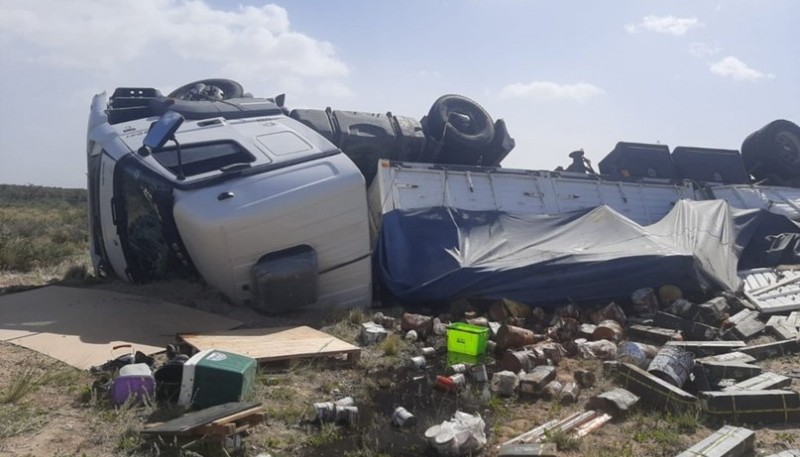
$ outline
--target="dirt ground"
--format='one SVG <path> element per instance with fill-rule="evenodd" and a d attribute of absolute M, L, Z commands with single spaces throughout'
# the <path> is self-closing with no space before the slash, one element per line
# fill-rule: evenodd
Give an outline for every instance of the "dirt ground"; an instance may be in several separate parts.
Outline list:
<path fill-rule="evenodd" d="M 440 392 L 431 387 L 437 374 L 443 374 L 447 365 L 445 337 L 436 336 L 424 341 L 409 342 L 393 337 L 391 342 L 364 348 L 360 362 L 349 367 L 340 360 L 312 360 L 261 366 L 254 400 L 261 401 L 267 417 L 266 423 L 251 430 L 240 449 L 196 441 L 180 449 L 171 443 L 145 439 L 138 433 L 145 423 L 176 416 L 181 412 L 169 404 L 116 408 L 91 393 L 92 376 L 43 355 L 8 343 L 0 343 L 0 456 L 170 456 L 353 456 L 436 456 L 422 436 L 426 428 L 449 418 L 457 410 L 480 414 L 486 423 L 487 445 L 479 455 L 497 456 L 499 444 L 546 422 L 584 409 L 588 399 L 614 386 L 613 381 L 604 377 L 600 360 L 564 359 L 558 366 L 559 377 L 568 380 L 575 369 L 592 370 L 599 380 L 594 387 L 582 391 L 577 404 L 565 405 L 543 399 L 519 397 L 502 398 L 490 393 L 486 385 L 471 384 L 462 394 Z M 670 415 L 638 405 L 624 417 L 619 417 L 578 441 L 549 437 L 560 445 L 559 456 L 674 456 L 722 426 L 698 414 Z M 239 319 L 251 327 L 308 324 L 354 343 L 359 324 L 376 310 L 327 317 L 322 323 L 310 316 L 268 317 L 246 308 L 228 305 L 220 295 L 198 282 L 180 280 L 135 287 L 118 281 L 83 281 L 69 285 L 100 288 L 157 298 Z M 318 425 L 305 420 L 313 402 L 333 400 L 352 395 L 361 414 L 355 426 Z M 800 428 L 796 425 L 748 425 L 756 431 L 757 455 L 763 456 L 800 446 Z M 13 293 L 49 282 L 48 276 L 0 275 L 0 294 Z M 800 389 L 800 355 L 759 362 L 766 369 L 795 378 L 791 388 Z M 396 406 L 403 406 L 418 417 L 415 426 L 400 429 L 391 425 L 390 415 Z M 415 370 L 408 361 L 424 346 L 437 347 L 437 354 L 426 371 Z M 400 317 L 401 309 L 383 309 L 384 314 Z M 493 359 L 485 360 L 490 371 L 494 370 Z"/>

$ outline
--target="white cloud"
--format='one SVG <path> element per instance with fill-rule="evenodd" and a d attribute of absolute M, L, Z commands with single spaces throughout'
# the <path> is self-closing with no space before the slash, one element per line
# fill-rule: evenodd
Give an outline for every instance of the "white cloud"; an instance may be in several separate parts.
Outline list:
<path fill-rule="evenodd" d="M 668 16 L 651 16 L 644 17 L 638 24 L 627 24 L 624 29 L 629 33 L 636 33 L 640 31 L 645 31 L 664 34 L 668 34 L 678 36 L 683 36 L 688 31 L 693 28 L 702 27 L 704 24 L 694 17 L 688 18 L 681 18 L 670 15 Z"/>
<path fill-rule="evenodd" d="M 692 56 L 700 58 L 716 55 L 722 51 L 722 48 L 704 43 L 698 42 L 694 43 L 691 43 L 689 47 L 689 52 Z"/>
<path fill-rule="evenodd" d="M 134 67 L 145 62 L 159 61 L 203 63 L 208 74 L 222 73 L 228 76 L 259 81 L 288 76 L 322 79 L 342 79 L 348 75 L 348 68 L 337 55 L 335 47 L 331 44 L 291 30 L 287 10 L 275 5 L 240 6 L 228 11 L 214 8 L 202 0 L 140 0 L 133 2 L 98 0 L 75 0 L 68 2 L 53 0 L 21 0 L 4 3 L 0 10 L 0 52 L 23 43 L 33 50 L 27 53 L 29 61 L 60 68 L 66 67 L 100 72 L 123 67 Z"/>
<path fill-rule="evenodd" d="M 721 60 L 710 65 L 710 71 L 715 74 L 724 77 L 730 78 L 737 81 L 755 81 L 763 79 L 771 79 L 775 77 L 775 74 L 765 73 L 752 68 L 737 58 L 732 56 L 727 56 Z"/>
<path fill-rule="evenodd" d="M 514 83 L 506 86 L 501 90 L 500 95 L 503 98 L 532 98 L 546 100 L 566 99 L 567 100 L 584 101 L 596 96 L 602 95 L 606 92 L 602 89 L 589 83 L 579 82 L 575 84 L 560 84 L 552 82 L 542 81 L 535 81 L 530 83 Z"/>

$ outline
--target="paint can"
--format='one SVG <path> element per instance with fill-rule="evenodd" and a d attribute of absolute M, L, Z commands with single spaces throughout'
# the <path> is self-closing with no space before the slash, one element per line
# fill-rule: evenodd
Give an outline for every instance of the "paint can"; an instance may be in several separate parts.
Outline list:
<path fill-rule="evenodd" d="M 402 427 L 407 426 L 411 426 L 415 425 L 416 421 L 416 417 L 403 407 L 399 405 L 394 411 L 392 415 L 392 423 L 397 426 Z"/>
<path fill-rule="evenodd" d="M 579 369 L 574 371 L 573 375 L 578 385 L 583 388 L 590 388 L 595 385 L 596 381 L 596 377 L 594 372 L 587 370 Z"/>
<path fill-rule="evenodd" d="M 508 350 L 503 355 L 501 364 L 503 369 L 509 371 L 516 373 L 521 371 L 528 372 L 541 363 L 537 358 L 537 354 L 529 350 L 516 351 Z"/>
<path fill-rule="evenodd" d="M 312 411 L 313 415 L 313 419 L 323 423 L 327 422 L 331 422 L 335 420 L 336 416 L 336 405 L 332 402 L 318 402 L 313 404 Z"/>
<path fill-rule="evenodd" d="M 636 342 L 629 341 L 619 344 L 617 351 L 617 359 L 621 362 L 630 363 L 642 369 L 647 369 L 651 361 L 659 351 L 658 347 Z"/>
<path fill-rule="evenodd" d="M 439 375 L 436 379 L 434 385 L 437 389 L 447 391 L 447 392 L 455 390 L 455 385 L 453 381 L 450 377 L 447 377 Z"/>
<path fill-rule="evenodd" d="M 449 373 L 454 374 L 461 373 L 465 373 L 467 370 L 467 366 L 463 363 L 457 363 L 459 364 L 454 364 L 449 366 L 448 369 Z"/>
<path fill-rule="evenodd" d="M 335 407 L 336 415 L 336 422 L 342 424 L 351 426 L 356 425 L 358 421 L 359 413 L 358 407 L 352 406 L 345 406 L 341 407 Z"/>
<path fill-rule="evenodd" d="M 533 344 L 540 340 L 533 331 L 523 328 L 506 324 L 501 326 L 498 331 L 496 338 L 497 346 L 500 350 L 507 349 L 513 349 Z"/>
<path fill-rule="evenodd" d="M 647 371 L 663 380 L 680 388 L 687 380 L 694 367 L 694 359 L 692 354 L 680 348 L 671 346 L 664 346 L 655 356 L 649 366 Z"/>
<path fill-rule="evenodd" d="M 451 379 L 454 386 L 456 390 L 460 390 L 466 387 L 466 378 L 464 374 L 462 373 L 457 373 L 449 377 Z"/>
<path fill-rule="evenodd" d="M 488 376 L 485 365 L 475 365 L 470 369 L 470 373 L 472 377 L 476 382 L 481 383 L 488 381 Z"/>
<path fill-rule="evenodd" d="M 348 396 L 341 399 L 337 400 L 333 403 L 338 407 L 350 406 L 354 406 L 355 405 L 355 401 L 352 397 Z"/>

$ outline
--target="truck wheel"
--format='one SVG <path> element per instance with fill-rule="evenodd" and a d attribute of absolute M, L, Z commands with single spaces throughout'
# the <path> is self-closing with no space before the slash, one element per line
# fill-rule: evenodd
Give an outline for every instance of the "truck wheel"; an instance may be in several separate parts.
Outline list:
<path fill-rule="evenodd" d="M 488 145 L 494 137 L 494 127 L 491 117 L 480 105 L 468 98 L 458 95 L 444 95 L 435 101 L 430 110 L 427 117 L 428 134 L 435 139 L 454 146 L 459 146 L 471 149 L 476 149 Z"/>
<path fill-rule="evenodd" d="M 758 179 L 765 179 L 771 175 L 786 179 L 790 179 L 800 177 L 800 126 L 786 120 L 776 120 L 748 136 L 742 144 L 742 157 L 748 172 Z"/>
<path fill-rule="evenodd" d="M 228 79 L 205 79 L 187 84 L 176 89 L 169 94 L 168 97 L 184 100 L 192 100 L 199 101 L 208 99 L 195 92 L 196 87 L 201 84 L 209 88 L 218 88 L 222 93 L 222 99 L 240 98 L 244 93 L 243 87 L 238 82 Z"/>

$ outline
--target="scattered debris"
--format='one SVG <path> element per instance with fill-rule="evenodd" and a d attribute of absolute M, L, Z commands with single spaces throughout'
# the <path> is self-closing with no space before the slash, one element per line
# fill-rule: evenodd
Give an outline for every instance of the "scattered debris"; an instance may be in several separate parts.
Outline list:
<path fill-rule="evenodd" d="M 715 355 L 740 350 L 747 345 L 742 341 L 671 341 L 666 343 L 666 346 L 678 347 L 697 356 L 704 356 Z"/>
<path fill-rule="evenodd" d="M 654 326 L 639 324 L 633 324 L 628 329 L 629 336 L 647 341 L 651 341 L 657 344 L 665 344 L 672 341 L 677 341 L 683 339 L 680 331 L 672 329 L 668 329 Z"/>
<path fill-rule="evenodd" d="M 648 372 L 668 382 L 677 387 L 681 388 L 688 378 L 694 367 L 694 358 L 692 354 L 678 347 L 668 346 L 664 346 L 656 355 L 648 368 Z"/>
<path fill-rule="evenodd" d="M 752 391 L 767 390 L 787 388 L 791 385 L 792 379 L 788 377 L 774 373 L 765 372 L 758 375 L 722 389 L 724 391 L 737 391 L 748 390 Z"/>
<path fill-rule="evenodd" d="M 560 393 L 564 387 L 563 383 L 557 380 L 552 380 L 546 384 L 542 390 L 542 396 L 547 399 L 555 399 L 559 397 Z"/>
<path fill-rule="evenodd" d="M 451 456 L 461 456 L 479 451 L 486 443 L 485 424 L 480 415 L 473 415 L 457 410 L 452 419 L 430 427 L 425 432 L 425 437 L 431 445 L 440 455 Z"/>
<path fill-rule="evenodd" d="M 183 372 L 178 403 L 183 406 L 191 405 L 197 408 L 204 408 L 225 403 L 241 401 L 251 395 L 255 382 L 257 363 L 255 359 L 242 355 L 214 349 L 208 349 L 197 353 L 188 360 L 183 366 Z"/>
<path fill-rule="evenodd" d="M 433 326 L 434 322 L 432 317 L 418 314 L 404 313 L 401 319 L 401 328 L 404 333 L 414 329 L 420 337 L 424 339 L 433 332 Z"/>
<path fill-rule="evenodd" d="M 654 406 L 674 411 L 691 409 L 697 407 L 697 397 L 633 365 L 625 363 L 620 363 L 612 373 L 621 385 L 640 397 L 644 401 Z"/>
<path fill-rule="evenodd" d="M 543 335 L 536 335 L 533 331 L 519 327 L 510 325 L 502 325 L 499 329 L 495 340 L 498 350 L 513 349 L 534 344 L 545 339 Z"/>
<path fill-rule="evenodd" d="M 759 320 L 759 312 L 752 310 L 744 309 L 729 318 L 723 325 L 732 327 L 724 336 L 729 339 L 734 338 L 741 340 L 748 339 L 757 335 L 765 329 L 765 324 Z"/>
<path fill-rule="evenodd" d="M 580 387 L 584 388 L 588 388 L 593 387 L 596 381 L 596 377 L 594 372 L 587 370 L 579 369 L 574 371 L 573 375 L 576 381 Z"/>
<path fill-rule="evenodd" d="M 587 404 L 587 408 L 625 413 L 634 405 L 639 401 L 639 397 L 627 390 L 622 388 L 615 388 L 591 398 Z"/>
<path fill-rule="evenodd" d="M 367 346 L 379 343 L 383 341 L 387 338 L 388 334 L 387 330 L 381 325 L 371 322 L 363 322 L 360 327 L 359 339 L 361 343 Z"/>
<path fill-rule="evenodd" d="M 416 419 L 414 415 L 410 413 L 407 409 L 399 405 L 394 411 L 392 415 L 392 423 L 397 426 L 402 427 L 412 426 L 416 424 Z"/>
<path fill-rule="evenodd" d="M 753 455 L 754 451 L 755 437 L 755 432 L 746 428 L 730 426 L 724 426 L 713 434 L 698 443 L 675 457 L 745 457 Z"/>
<path fill-rule="evenodd" d="M 746 346 L 739 349 L 739 351 L 745 353 L 754 357 L 758 360 L 762 360 L 767 358 L 783 356 L 793 354 L 800 353 L 800 339 L 792 339 L 751 346 Z"/>
<path fill-rule="evenodd" d="M 780 339 L 796 339 L 800 337 L 800 312 L 796 311 L 787 316 L 781 316 L 777 315 L 771 316 L 767 322 L 766 327 L 773 335 Z"/>
<path fill-rule="evenodd" d="M 110 392 L 112 402 L 117 405 L 121 405 L 132 399 L 132 403 L 141 403 L 147 399 L 151 400 L 155 398 L 155 381 L 150 366 L 145 363 L 135 363 L 120 367 L 118 376 L 113 381 Z"/>
<path fill-rule="evenodd" d="M 744 294 L 750 302 L 754 304 L 758 310 L 766 314 L 782 312 L 800 310 L 800 269 L 792 268 L 765 268 L 739 272 L 744 281 Z"/>
<path fill-rule="evenodd" d="M 514 372 L 508 371 L 501 371 L 496 373 L 492 376 L 490 389 L 493 391 L 502 396 L 511 396 L 517 388 L 520 381 L 518 377 Z"/>
<path fill-rule="evenodd" d="M 531 371 L 520 376 L 520 391 L 529 394 L 540 394 L 547 384 L 555 379 L 556 373 L 556 367 L 543 365 L 536 367 Z"/>
<path fill-rule="evenodd" d="M 561 390 L 558 394 L 558 398 L 561 404 L 572 404 L 577 402 L 580 391 L 580 386 L 575 382 L 568 382 L 564 384 Z"/>
<path fill-rule="evenodd" d="M 523 443 L 521 444 L 513 443 L 501 446 L 498 456 L 503 457 L 533 456 L 546 457 L 557 457 L 557 447 L 555 443 Z"/>
<path fill-rule="evenodd" d="M 240 402 L 232 402 L 218 405 L 185 414 L 175 419 L 162 423 L 146 424 L 141 433 L 149 435 L 199 437 L 214 441 L 220 441 L 231 435 L 244 432 L 251 427 L 264 422 L 265 416 L 261 408 L 261 403 L 257 402 L 244 403 Z"/>
<path fill-rule="evenodd" d="M 792 391 L 778 390 L 743 391 L 732 390 L 730 391 L 719 391 L 703 392 L 701 403 L 704 412 L 713 416 L 745 423 L 784 423 L 800 421 L 800 393 Z"/>

